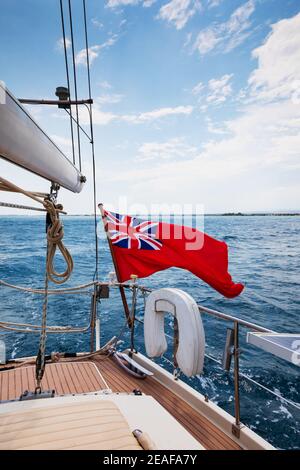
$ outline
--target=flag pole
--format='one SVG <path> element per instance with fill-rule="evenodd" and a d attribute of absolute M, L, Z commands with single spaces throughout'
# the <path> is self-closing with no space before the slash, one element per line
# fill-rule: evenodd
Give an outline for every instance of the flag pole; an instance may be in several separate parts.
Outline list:
<path fill-rule="evenodd" d="M 103 224 L 110 250 L 115 270 L 118 282 L 120 283 L 120 274 L 116 260 L 114 254 L 111 240 L 109 234 L 107 226 L 104 221 L 105 216 L 104 212 L 103 205 L 101 202 L 98 206 L 100 210 Z M 120 285 L 119 288 L 125 314 L 129 328 L 133 327 L 132 326 L 132 322 L 130 316 L 130 310 L 128 305 L 124 287 Z"/>

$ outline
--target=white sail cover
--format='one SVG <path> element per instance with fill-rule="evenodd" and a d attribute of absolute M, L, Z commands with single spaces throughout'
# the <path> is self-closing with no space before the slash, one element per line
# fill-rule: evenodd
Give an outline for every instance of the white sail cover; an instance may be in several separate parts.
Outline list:
<path fill-rule="evenodd" d="M 11 93 L 0 83 L 0 156 L 34 173 L 75 193 L 79 193 L 82 189 L 84 180 L 82 175 L 78 170 L 39 126 L 25 109 Z"/>

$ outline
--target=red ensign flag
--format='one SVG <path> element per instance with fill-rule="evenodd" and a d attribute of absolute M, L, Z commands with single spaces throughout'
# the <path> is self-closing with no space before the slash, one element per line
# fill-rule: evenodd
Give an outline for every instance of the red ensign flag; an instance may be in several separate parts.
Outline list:
<path fill-rule="evenodd" d="M 146 277 L 156 272 L 172 267 L 182 268 L 190 271 L 223 295 L 229 298 L 235 297 L 241 293 L 244 287 L 242 284 L 235 284 L 228 272 L 228 248 L 225 242 L 219 241 L 193 228 L 159 222 L 145 221 L 132 217 L 103 210 L 103 220 L 110 242 L 113 257 L 116 265 L 119 282 L 126 282 L 133 273 L 140 278 Z"/>

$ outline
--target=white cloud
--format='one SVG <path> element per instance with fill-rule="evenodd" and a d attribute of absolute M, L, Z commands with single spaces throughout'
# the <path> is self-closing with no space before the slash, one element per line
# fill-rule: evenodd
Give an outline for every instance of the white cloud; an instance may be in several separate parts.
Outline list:
<path fill-rule="evenodd" d="M 300 175 L 299 151 L 300 147 L 300 107 L 295 98 L 297 84 L 300 79 L 300 61 L 299 14 L 272 25 L 270 34 L 261 46 L 253 51 L 255 71 L 250 75 L 248 89 L 242 90 L 241 99 L 245 103 L 248 94 L 253 101 L 238 110 L 240 115 L 225 122 L 216 122 L 208 118 L 205 123 L 211 135 L 208 141 L 201 142 L 202 146 L 197 149 L 188 143 L 188 138 L 170 138 L 164 142 L 152 141 L 147 136 L 145 143 L 139 147 L 136 155 L 141 162 L 130 160 L 132 139 L 130 135 L 125 159 L 115 162 L 116 172 L 112 158 L 101 176 L 101 183 L 107 175 L 107 198 L 113 198 L 112 181 L 120 180 L 119 195 L 123 191 L 133 200 L 141 202 L 153 201 L 169 203 L 180 200 L 187 202 L 207 202 L 206 211 L 254 210 L 299 209 L 300 193 L 299 179 Z M 179 121 L 193 112 L 193 106 L 173 106 L 132 114 L 118 114 L 103 111 L 99 103 L 95 103 L 94 112 L 95 123 L 99 125 L 131 123 L 135 125 L 152 123 L 170 116 L 177 116 Z M 196 98 L 202 97 L 203 103 L 214 105 L 215 101 L 231 96 L 229 73 L 220 77 L 216 76 L 208 82 L 195 84 L 193 91 Z M 82 194 L 80 201 L 67 192 L 62 192 L 65 206 L 73 212 L 84 212 L 93 198 Z M 25 179 L 18 168 L 9 168 L 7 162 L 0 161 L 2 172 L 19 184 Z M 27 175 L 27 187 L 34 187 L 38 190 L 47 190 L 48 184 L 32 175 Z M 70 142 L 54 135 L 53 139 L 68 150 Z M 109 94 L 110 84 L 102 81 L 102 95 Z M 216 47 L 228 45 L 228 37 L 223 41 L 223 35 Z M 233 21 L 229 31 L 237 31 Z M 59 125 L 51 133 L 59 133 Z"/>
<path fill-rule="evenodd" d="M 209 93 L 206 100 L 209 103 L 213 103 L 218 104 L 224 102 L 232 93 L 232 87 L 230 81 L 234 74 L 226 74 L 219 79 L 211 79 L 208 84 Z"/>
<path fill-rule="evenodd" d="M 254 210 L 299 209 L 300 188 L 296 178 L 300 173 L 299 151 L 300 145 L 300 106 L 295 100 L 294 82 L 300 80 L 299 61 L 299 14 L 292 18 L 280 21 L 272 26 L 272 30 L 264 44 L 253 53 L 258 62 L 258 66 L 249 78 L 250 93 L 257 98 L 256 103 L 248 104 L 240 109 L 237 117 L 216 125 L 210 118 L 206 119 L 208 131 L 218 137 L 204 143 L 201 150 L 191 147 L 191 152 L 184 152 L 185 140 L 176 138 L 163 142 L 147 142 L 139 148 L 138 158 L 142 161 L 142 165 L 109 173 L 110 180 L 130 183 L 129 197 L 136 198 L 136 194 L 142 194 L 144 199 L 152 200 L 155 194 L 159 194 L 159 200 L 167 203 L 180 199 L 184 201 L 195 201 L 195 193 L 199 202 L 208 201 L 206 209 L 210 211 L 231 210 Z M 204 95 L 204 102 L 217 103 L 232 94 L 230 82 L 232 75 L 226 74 L 219 78 L 213 78 L 205 85 L 200 82 L 193 89 L 196 96 Z"/>
<path fill-rule="evenodd" d="M 201 31 L 198 35 L 196 40 L 194 44 L 194 50 L 197 49 L 201 55 L 205 55 L 206 54 L 212 50 L 223 40 L 221 36 L 217 31 L 211 28 L 207 28 L 207 29 Z"/>
<path fill-rule="evenodd" d="M 156 3 L 157 0 L 144 0 L 143 2 L 143 6 L 146 8 L 150 7 L 155 3 Z"/>
<path fill-rule="evenodd" d="M 212 134 L 221 135 L 225 135 L 229 133 L 228 129 L 223 125 L 223 126 L 218 125 L 214 122 L 213 122 L 211 118 L 207 117 L 206 116 L 205 120 L 207 124 L 207 130 Z"/>
<path fill-rule="evenodd" d="M 197 151 L 197 148 L 188 144 L 181 138 L 174 138 L 164 142 L 147 142 L 141 145 L 138 150 L 137 161 L 142 162 L 152 160 L 170 160 L 174 161 L 182 158 L 187 159 L 194 157 Z"/>
<path fill-rule="evenodd" d="M 257 105 L 245 108 L 240 116 L 224 124 L 227 134 L 217 140 L 209 141 L 203 146 L 203 150 L 193 153 L 186 159 L 181 158 L 172 160 L 172 166 L 167 158 L 156 158 L 149 160 L 149 165 L 145 157 L 142 167 L 129 168 L 119 168 L 119 172 L 112 172 L 106 175 L 110 180 L 129 182 L 131 194 L 138 194 L 142 188 L 143 198 L 149 198 L 158 192 L 161 201 L 170 202 L 180 199 L 184 201 L 195 201 L 195 193 L 199 202 L 208 201 L 207 210 L 226 210 L 230 208 L 241 210 L 273 210 L 277 208 L 296 209 L 300 199 L 300 188 L 284 180 L 282 173 L 295 175 L 295 171 L 300 172 L 299 152 L 300 144 L 300 107 L 288 101 L 284 103 Z M 142 153 L 146 156 L 164 151 L 164 147 L 157 147 L 155 143 L 151 145 L 146 143 Z M 281 178 L 279 187 L 276 179 Z"/>
<path fill-rule="evenodd" d="M 90 65 L 94 62 L 97 57 L 98 57 L 101 50 L 107 49 L 115 44 L 118 38 L 117 34 L 112 36 L 106 41 L 102 44 L 89 47 L 89 57 Z M 81 49 L 76 55 L 75 60 L 77 65 L 87 65 L 86 49 Z"/>
<path fill-rule="evenodd" d="M 193 112 L 193 106 L 184 106 L 170 107 L 160 108 L 150 111 L 142 113 L 136 114 L 119 114 L 103 111 L 97 102 L 96 102 L 93 109 L 93 118 L 94 124 L 102 125 L 106 125 L 112 122 L 126 122 L 132 124 L 140 124 L 148 122 L 153 122 L 170 116 L 189 115 Z M 89 122 L 89 117 L 87 112 L 84 107 L 81 110 L 81 121 L 86 124 L 90 123 Z"/>
<path fill-rule="evenodd" d="M 158 14 L 157 18 L 164 20 L 170 23 L 174 23 L 177 30 L 179 30 L 183 28 L 191 17 L 198 11 L 200 10 L 201 6 L 199 0 L 172 0 L 161 7 Z"/>
<path fill-rule="evenodd" d="M 269 100 L 288 98 L 296 99 L 300 97 L 300 13 L 291 18 L 282 20 L 273 25 L 271 33 L 267 38 L 264 44 L 253 51 L 253 57 L 258 60 L 258 66 L 250 76 L 249 81 L 252 97 Z"/>
<path fill-rule="evenodd" d="M 135 115 L 128 115 L 122 116 L 122 120 L 133 123 L 141 123 L 149 121 L 153 121 L 174 115 L 187 115 L 191 114 L 193 110 L 193 106 L 179 106 L 175 107 L 171 107 L 159 108 L 149 112 L 146 112 Z"/>
<path fill-rule="evenodd" d="M 107 7 L 111 8 L 115 8 L 119 6 L 123 6 L 139 4 L 140 0 L 108 0 L 107 5 Z"/>
<path fill-rule="evenodd" d="M 107 90 L 112 88 L 112 86 L 109 82 L 105 81 L 103 81 L 99 83 L 99 86 L 104 89 L 108 89 Z"/>
<path fill-rule="evenodd" d="M 64 48 L 64 38 L 61 38 L 57 41 L 56 46 L 59 50 L 63 50 Z M 66 49 L 69 49 L 71 46 L 71 41 L 70 39 L 66 37 L 66 41 L 65 39 L 66 45 Z"/>
<path fill-rule="evenodd" d="M 202 103 L 203 107 L 204 105 L 203 110 L 206 110 L 207 105 L 211 104 L 218 105 L 224 102 L 231 96 L 232 92 L 232 86 L 230 82 L 234 74 L 226 74 L 219 78 L 214 78 L 210 80 L 206 86 L 201 81 L 191 90 L 193 95 L 198 96 L 198 101 Z M 206 104 L 203 105 L 204 101 Z"/>
<path fill-rule="evenodd" d="M 249 36 L 251 32 L 250 28 L 251 24 L 250 18 L 255 8 L 254 0 L 250 0 L 238 8 L 233 12 L 228 21 L 221 23 L 216 23 L 201 31 L 200 31 L 194 44 L 194 50 L 198 50 L 201 55 L 205 55 L 215 49 L 219 46 L 217 50 L 226 53 L 237 47 L 239 45 Z"/>
<path fill-rule="evenodd" d="M 299 156 L 300 136 L 300 109 L 287 99 L 285 102 L 271 103 L 268 105 L 261 104 L 251 106 L 246 108 L 244 113 L 237 119 L 227 123 L 228 130 L 232 132 L 239 140 L 241 145 L 248 148 L 246 154 L 250 160 L 261 167 L 267 167 L 275 164 L 282 163 L 285 169 L 296 167 L 300 168 Z"/>
<path fill-rule="evenodd" d="M 145 7 L 150 7 L 158 0 L 108 0 L 107 4 L 106 6 L 110 8 L 116 8 L 120 6 L 123 6 L 136 5 L 140 3 Z"/>
<path fill-rule="evenodd" d="M 94 26 L 98 29 L 102 29 L 104 26 L 102 22 L 101 22 L 96 18 L 92 18 L 92 20 L 91 21 Z"/>
<path fill-rule="evenodd" d="M 113 35 L 106 41 L 102 44 L 100 45 L 100 49 L 105 49 L 110 47 L 114 45 L 118 39 L 118 36 L 115 34 Z"/>
<path fill-rule="evenodd" d="M 175 138 L 165 142 L 147 142 L 140 146 L 138 156 L 143 165 L 108 174 L 109 178 L 126 183 L 130 182 L 130 198 L 142 193 L 144 200 L 153 199 L 153 195 L 158 194 L 159 200 L 168 203 L 180 199 L 184 201 L 195 201 L 195 193 L 199 202 L 208 201 L 206 209 L 210 211 L 235 210 L 299 210 L 300 188 L 298 181 L 300 177 L 300 162 L 299 158 L 300 138 L 300 115 L 299 96 L 295 98 L 295 82 L 300 83 L 300 46 L 299 29 L 300 13 L 292 18 L 280 21 L 272 26 L 272 30 L 263 45 L 252 52 L 259 64 L 249 78 L 249 90 L 243 90 L 243 96 L 250 95 L 257 100 L 240 108 L 238 117 L 217 124 L 207 116 L 206 120 L 208 132 L 217 137 L 202 144 L 202 149 L 191 148 L 190 153 L 186 140 Z M 203 95 L 205 101 L 212 103 L 221 101 L 232 94 L 230 83 L 232 75 L 228 74 L 212 79 L 205 85 L 200 82 L 192 89 L 196 96 Z"/>
<path fill-rule="evenodd" d="M 199 95 L 201 91 L 203 91 L 205 87 L 205 85 L 201 82 L 198 83 L 198 84 L 194 86 L 192 90 L 192 94 L 197 95 Z"/>
<path fill-rule="evenodd" d="M 191 43 L 192 39 L 192 33 L 190 32 L 186 34 L 186 39 L 184 43 L 183 47 L 186 47 Z"/>
<path fill-rule="evenodd" d="M 75 60 L 77 65 L 86 65 L 87 63 L 86 49 L 81 49 L 76 55 Z M 89 49 L 89 60 L 91 66 L 92 64 L 97 57 L 99 56 L 100 46 L 101 45 L 94 45 L 96 46 L 91 46 Z"/>
<path fill-rule="evenodd" d="M 123 98 L 124 96 L 120 94 L 106 93 L 97 98 L 96 101 L 100 104 L 116 104 L 120 102 Z"/>
<path fill-rule="evenodd" d="M 224 0 L 208 0 L 207 3 L 207 5 L 209 9 L 212 8 L 219 6 L 223 1 Z"/>
<path fill-rule="evenodd" d="M 114 121 L 118 120 L 118 115 L 114 114 L 114 113 L 102 111 L 100 107 L 95 104 L 93 108 L 93 121 L 95 125 L 100 125 L 102 126 L 107 125 Z M 86 124 L 90 123 L 89 122 L 89 117 L 84 109 L 82 108 L 83 109 L 82 116 L 82 121 Z"/>

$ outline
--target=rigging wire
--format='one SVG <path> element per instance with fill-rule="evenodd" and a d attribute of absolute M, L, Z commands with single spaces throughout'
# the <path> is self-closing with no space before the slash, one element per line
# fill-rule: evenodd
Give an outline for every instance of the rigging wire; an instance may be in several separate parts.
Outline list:
<path fill-rule="evenodd" d="M 86 105 L 89 112 L 90 118 L 90 134 L 91 138 L 90 140 L 92 148 L 92 156 L 93 178 L 94 214 L 95 245 L 95 268 L 94 279 L 98 280 L 98 267 L 99 259 L 98 248 L 97 225 L 97 203 L 96 180 L 96 173 L 95 150 L 94 140 L 93 123 L 93 119 L 92 104 L 89 104 L 89 106 Z M 87 25 L 86 0 L 83 0 L 84 24 L 85 34 L 87 69 L 89 99 L 92 100 L 91 83 L 90 66 L 89 51 L 89 47 Z"/>
<path fill-rule="evenodd" d="M 259 382 L 255 380 L 248 375 L 241 372 L 240 371 L 240 376 L 246 380 L 247 380 L 255 385 L 259 388 L 260 388 L 274 396 L 274 397 L 282 402 L 284 402 L 289 405 L 296 409 L 300 410 L 300 408 L 299 404 L 291 400 L 284 397 L 279 393 L 275 392 L 275 391 L 268 388 Z M 205 357 L 219 365 L 221 368 L 222 366 L 222 362 L 217 359 L 209 354 L 205 354 Z M 173 367 L 174 366 L 173 362 L 169 359 L 163 354 L 161 357 L 166 363 Z M 173 338 L 171 335 L 165 334 L 165 336 L 173 340 Z M 144 323 L 141 319 L 137 320 L 141 323 Z"/>
<path fill-rule="evenodd" d="M 74 42 L 73 25 L 72 9 L 71 4 L 71 0 L 68 0 L 69 10 L 70 31 L 71 37 L 72 58 L 73 66 L 73 77 L 74 83 L 75 99 L 77 103 L 78 100 L 77 79 L 76 69 L 75 50 Z M 79 113 L 78 104 L 76 103 L 75 108 L 76 106 L 76 110 L 77 132 L 77 143 L 78 147 L 79 165 L 80 173 L 82 168 L 81 161 L 81 144 L 80 139 L 79 118 Z"/>
<path fill-rule="evenodd" d="M 80 129 L 83 133 L 88 139 L 90 142 L 91 144 L 91 138 L 81 125 L 79 123 L 79 127 Z M 77 122 L 76 119 L 72 116 L 70 114 L 68 110 L 68 109 L 65 108 L 65 110 L 70 117 L 76 124 L 77 126 Z"/>
<path fill-rule="evenodd" d="M 63 40 L 64 46 L 65 66 L 66 70 L 67 84 L 69 92 L 69 101 L 71 101 L 70 79 L 69 74 L 69 68 L 68 61 L 67 48 L 66 41 L 65 24 L 64 15 L 63 4 L 63 0 L 60 0 L 61 22 L 62 26 Z M 71 131 L 72 151 L 73 163 L 75 166 L 75 152 L 74 137 L 73 122 L 72 111 L 72 107 L 70 103 L 70 127 Z"/>
<path fill-rule="evenodd" d="M 81 152 L 80 131 L 82 131 L 89 140 L 91 145 L 92 153 L 93 194 L 94 223 L 95 243 L 95 268 L 93 280 L 98 280 L 99 252 L 98 248 L 97 225 L 97 203 L 96 180 L 96 169 L 95 152 L 92 103 L 86 104 L 85 105 L 89 114 L 90 124 L 90 135 L 84 130 L 79 121 L 78 98 L 77 77 L 76 70 L 75 47 L 74 40 L 73 19 L 71 3 L 71 0 L 68 0 L 70 29 L 72 53 L 73 71 L 73 76 L 76 106 L 76 120 L 72 115 L 72 108 L 70 104 L 70 111 L 65 108 L 65 110 L 70 117 L 72 138 L 73 158 L 73 162 L 75 165 L 74 137 L 73 132 L 73 120 L 77 129 L 78 152 L 79 160 L 79 166 L 80 172 L 82 167 L 81 156 Z M 84 29 L 86 54 L 87 76 L 89 101 L 92 101 L 92 92 L 90 67 L 89 44 L 88 36 L 86 0 L 82 1 L 84 21 Z M 68 87 L 70 91 L 70 82 L 67 52 L 63 5 L 63 0 L 60 1 L 63 35 L 65 58 Z"/>

